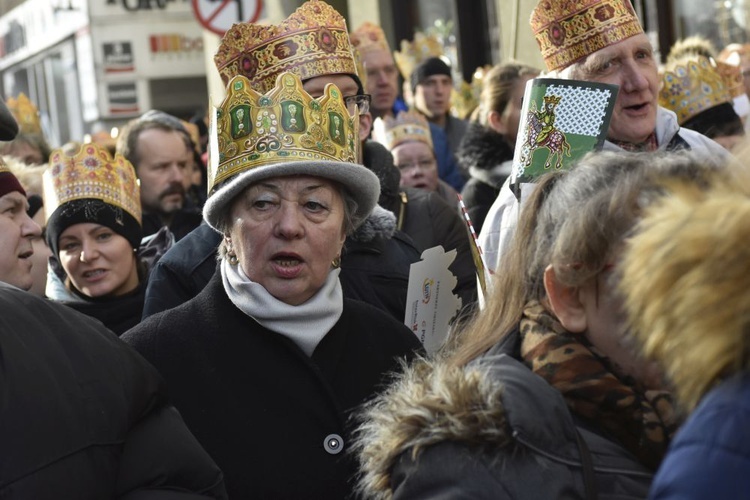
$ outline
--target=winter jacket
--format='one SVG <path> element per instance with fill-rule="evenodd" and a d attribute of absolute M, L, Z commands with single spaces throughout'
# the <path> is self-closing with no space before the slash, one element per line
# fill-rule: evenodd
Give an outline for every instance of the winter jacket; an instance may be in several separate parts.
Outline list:
<path fill-rule="evenodd" d="M 341 317 L 309 357 L 290 339 L 262 326 L 235 306 L 225 292 L 219 272 L 196 298 L 174 309 L 150 317 L 122 337 L 157 368 L 167 382 L 172 400 L 192 432 L 224 471 L 228 493 L 232 499 L 339 499 L 348 497 L 352 489 L 350 480 L 356 469 L 347 451 L 350 445 L 350 425 L 347 421 L 350 411 L 374 395 L 388 379 L 388 372 L 396 368 L 400 357 L 409 357 L 421 347 L 415 335 L 401 323 L 365 303 L 345 299 Z"/>
<path fill-rule="evenodd" d="M 510 182 L 506 181 L 498 197 L 488 212 L 483 228 L 478 237 L 488 268 L 493 271 L 498 267 L 500 258 L 509 244 L 520 214 L 521 205 L 509 187 Z M 676 116 L 672 111 L 659 107 L 657 113 L 657 123 L 655 131 L 660 150 L 668 150 L 689 149 L 704 158 L 706 162 L 715 165 L 723 164 L 729 157 L 728 151 L 712 140 L 694 131 L 679 127 Z M 528 197 L 528 193 L 533 189 L 534 184 L 521 184 L 521 199 Z M 612 151 L 624 151 L 620 147 L 606 140 L 603 150 Z"/>
<path fill-rule="evenodd" d="M 226 497 L 221 471 L 188 430 L 178 412 L 169 404 L 163 380 L 149 363 L 95 320 L 60 304 L 36 296 L 5 284 L 0 284 L 0 441 L 0 498 L 24 500 L 68 499 L 89 500 L 115 499 L 190 500 Z"/>
<path fill-rule="evenodd" d="M 653 475 L 620 445 L 595 431 L 571 414 L 561 394 L 510 354 L 518 336 L 512 334 L 466 368 L 450 368 L 436 361 L 419 361 L 407 370 L 363 415 L 357 445 L 363 473 L 361 485 L 367 499 L 534 499 L 643 499 L 646 495 Z"/>
<path fill-rule="evenodd" d="M 476 233 L 480 232 L 487 214 L 498 195 L 503 184 L 510 174 L 512 168 L 513 148 L 502 135 L 489 128 L 473 121 L 469 127 L 457 155 L 458 161 L 463 167 L 468 169 L 470 176 L 461 193 Z"/>
<path fill-rule="evenodd" d="M 670 446 L 669 450 L 656 475 L 649 498 L 663 500 L 707 499 L 711 498 L 732 499 L 746 498 L 750 493 L 750 373 L 741 373 L 725 381 L 708 393 L 677 434 Z"/>

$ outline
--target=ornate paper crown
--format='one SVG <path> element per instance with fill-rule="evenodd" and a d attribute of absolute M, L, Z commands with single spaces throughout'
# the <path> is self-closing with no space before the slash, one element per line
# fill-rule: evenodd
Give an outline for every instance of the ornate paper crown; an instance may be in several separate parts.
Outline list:
<path fill-rule="evenodd" d="M 335 74 L 357 74 L 356 68 L 345 20 L 336 10 L 322 0 L 311 0 L 304 3 L 293 14 L 278 25 L 234 24 L 225 34 L 214 58 L 215 63 L 225 85 L 236 75 L 244 75 L 256 91 L 264 93 L 274 87 L 278 74 L 287 71 L 295 73 L 303 80 L 322 75 Z"/>
<path fill-rule="evenodd" d="M 135 172 L 130 162 L 118 153 L 113 159 L 106 149 L 95 144 L 85 144 L 69 155 L 58 149 L 51 153 L 49 168 L 43 173 L 45 208 L 47 214 L 53 214 L 60 205 L 76 200 L 85 199 L 97 199 L 128 212 L 140 224 L 142 220 L 141 214 L 140 191 Z"/>
<path fill-rule="evenodd" d="M 476 69 L 472 77 L 472 81 L 470 84 L 462 80 L 459 85 L 458 89 L 454 89 L 451 99 L 453 113 L 460 118 L 467 119 L 479 103 L 483 86 L 484 78 L 491 69 L 492 65 L 486 65 Z"/>
<path fill-rule="evenodd" d="M 354 47 L 362 54 L 372 50 L 380 50 L 391 51 L 381 27 L 368 21 L 364 23 L 356 30 L 350 34 L 351 42 Z"/>
<path fill-rule="evenodd" d="M 671 69 L 665 71 L 662 77 L 662 83 L 659 95 L 659 104 L 671 110 L 677 114 L 679 124 L 682 124 L 691 118 L 704 111 L 722 103 L 731 103 L 732 99 L 727 86 L 718 70 L 710 59 L 701 56 L 675 62 Z"/>
<path fill-rule="evenodd" d="M 550 0 L 541 0 L 532 12 L 530 23 L 548 70 L 552 71 L 562 69 L 600 49 L 643 32 L 642 28 L 629 0 L 572 0 L 568 1 Z"/>
<path fill-rule="evenodd" d="M 437 36 L 433 34 L 427 35 L 421 32 L 416 32 L 413 42 L 401 40 L 401 51 L 396 51 L 393 53 L 395 61 L 403 78 L 408 80 L 411 74 L 416 67 L 424 61 L 432 57 L 439 57 L 444 56 L 444 49 Z"/>
<path fill-rule="evenodd" d="M 390 116 L 384 118 L 379 118 L 375 121 L 373 131 L 373 138 L 391 150 L 401 144 L 411 141 L 417 141 L 425 143 L 432 148 L 433 146 L 429 125 L 426 119 L 422 114 L 415 111 L 401 111 L 395 118 Z"/>
<path fill-rule="evenodd" d="M 9 98 L 6 103 L 8 108 L 12 113 L 18 124 L 20 133 L 25 134 L 42 134 L 42 130 L 37 107 L 34 105 L 24 93 L 20 93 L 17 98 Z"/>
<path fill-rule="evenodd" d="M 312 97 L 304 90 L 299 76 L 292 73 L 283 73 L 277 77 L 277 84 L 269 93 L 261 94 L 252 89 L 249 80 L 241 75 L 233 78 L 227 88 L 227 95 L 219 108 L 214 109 L 214 124 L 210 138 L 212 142 L 209 158 L 208 193 L 227 179 L 241 172 L 265 165 L 313 160 L 357 163 L 359 152 L 359 116 L 357 110 L 352 117 L 348 112 L 341 93 L 335 85 L 327 84 L 323 96 L 317 99 Z"/>
<path fill-rule="evenodd" d="M 716 61 L 716 68 L 724 81 L 732 98 L 735 98 L 744 94 L 745 94 L 744 79 L 741 68 L 739 66 L 722 62 Z"/>

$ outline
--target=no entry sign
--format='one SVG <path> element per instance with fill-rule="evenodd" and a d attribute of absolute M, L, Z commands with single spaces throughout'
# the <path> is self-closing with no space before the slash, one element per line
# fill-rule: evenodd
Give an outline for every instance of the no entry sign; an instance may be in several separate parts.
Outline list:
<path fill-rule="evenodd" d="M 221 36 L 235 23 L 246 22 L 252 23 L 258 20 L 262 11 L 263 4 L 262 0 L 192 0 L 192 5 L 194 13 L 199 23 L 205 28 Z"/>

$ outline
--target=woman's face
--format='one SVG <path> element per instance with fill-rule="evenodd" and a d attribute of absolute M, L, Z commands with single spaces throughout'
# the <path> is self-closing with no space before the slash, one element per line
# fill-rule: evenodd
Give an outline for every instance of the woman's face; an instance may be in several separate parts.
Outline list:
<path fill-rule="evenodd" d="M 534 75 L 525 75 L 518 78 L 514 84 L 510 99 L 503 112 L 501 118 L 503 125 L 504 134 L 507 140 L 511 145 L 515 145 L 517 137 L 523 100 L 526 84 L 530 79 L 534 78 Z"/>
<path fill-rule="evenodd" d="M 62 232 L 59 238 L 59 260 L 75 288 L 83 294 L 90 297 L 119 296 L 134 290 L 139 284 L 135 254 L 128 240 L 108 227 L 93 223 L 81 223 L 71 225 Z"/>
<path fill-rule="evenodd" d="M 323 285 L 331 269 L 333 260 L 339 256 L 345 239 L 344 222 L 344 202 L 335 183 L 326 179 L 309 176 L 290 176 L 264 180 L 250 186 L 233 200 L 230 210 L 230 223 L 226 241 L 236 254 L 243 271 L 253 281 L 262 285 L 272 296 L 290 305 L 299 305 L 311 298 Z"/>
<path fill-rule="evenodd" d="M 411 187 L 434 191 L 438 190 L 438 173 L 437 164 L 433 150 L 425 143 L 417 141 L 411 141 L 396 146 L 392 151 L 394 159 L 394 163 L 401 173 L 401 186 Z"/>

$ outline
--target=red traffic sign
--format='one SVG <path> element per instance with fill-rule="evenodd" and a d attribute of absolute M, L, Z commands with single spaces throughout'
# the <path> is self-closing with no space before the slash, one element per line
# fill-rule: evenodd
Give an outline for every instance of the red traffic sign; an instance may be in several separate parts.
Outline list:
<path fill-rule="evenodd" d="M 221 36 L 234 24 L 244 22 L 252 23 L 257 21 L 261 14 L 263 6 L 263 0 L 192 0 L 192 7 L 196 18 L 203 27 Z"/>

